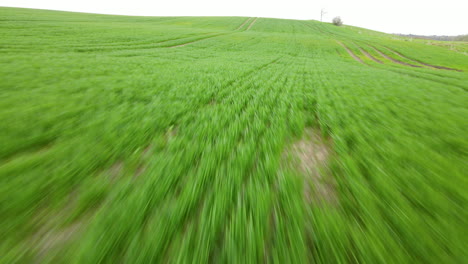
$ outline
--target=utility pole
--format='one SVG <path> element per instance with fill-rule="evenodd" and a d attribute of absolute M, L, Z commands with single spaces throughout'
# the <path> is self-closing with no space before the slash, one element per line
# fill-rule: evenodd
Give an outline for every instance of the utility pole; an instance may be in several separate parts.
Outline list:
<path fill-rule="evenodd" d="M 321 22 L 323 22 L 323 16 L 328 13 L 326 11 L 323 7 L 321 10 Z"/>

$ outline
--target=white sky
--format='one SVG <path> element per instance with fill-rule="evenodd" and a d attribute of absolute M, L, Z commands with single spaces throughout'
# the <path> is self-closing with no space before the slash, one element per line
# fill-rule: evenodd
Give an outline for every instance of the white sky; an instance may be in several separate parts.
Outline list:
<path fill-rule="evenodd" d="M 419 34 L 430 35 L 459 35 L 468 33 L 468 0 L 389 0 L 385 1 L 369 0 L 264 0 L 130 0 L 0 0 L 0 6 L 22 7 L 109 14 L 156 16 L 250 16 L 301 19 L 313 19 L 320 20 L 320 8 L 325 8 L 327 13 L 323 20 L 329 22 L 335 16 L 341 16 L 345 24 L 363 27 L 389 33 Z"/>

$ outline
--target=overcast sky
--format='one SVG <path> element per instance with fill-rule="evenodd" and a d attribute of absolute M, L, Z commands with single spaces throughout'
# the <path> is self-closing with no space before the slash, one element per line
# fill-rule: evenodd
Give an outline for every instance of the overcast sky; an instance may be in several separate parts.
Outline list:
<path fill-rule="evenodd" d="M 249 16 L 300 19 L 313 19 L 320 20 L 320 9 L 325 8 L 327 12 L 323 20 L 329 22 L 334 16 L 341 16 L 345 24 L 363 27 L 389 33 L 396 33 L 434 35 L 459 35 L 468 33 L 468 16 L 466 12 L 468 8 L 468 0 L 394 0 L 390 1 L 354 0 L 266 0 L 118 0 L 0 0 L 0 6 L 22 7 L 109 14 L 156 16 Z"/>

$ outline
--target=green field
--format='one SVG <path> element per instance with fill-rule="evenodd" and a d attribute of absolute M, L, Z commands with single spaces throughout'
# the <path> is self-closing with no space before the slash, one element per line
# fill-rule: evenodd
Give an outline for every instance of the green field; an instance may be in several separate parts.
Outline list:
<path fill-rule="evenodd" d="M 426 41 L 414 41 L 360 28 L 310 21 L 236 17 L 139 17 L 100 15 L 0 7 L 0 263 L 370 263 L 464 263 L 468 258 L 468 162 L 468 69 L 467 42 L 456 43 L 456 50 L 449 45 L 432 45 Z"/>

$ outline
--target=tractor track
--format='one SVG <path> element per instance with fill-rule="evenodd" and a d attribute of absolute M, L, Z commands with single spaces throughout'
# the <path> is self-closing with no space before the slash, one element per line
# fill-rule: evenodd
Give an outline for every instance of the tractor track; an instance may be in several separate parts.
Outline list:
<path fill-rule="evenodd" d="M 251 27 L 255 24 L 258 19 L 258 17 L 254 19 L 247 28 L 246 31 L 250 30 Z"/>
<path fill-rule="evenodd" d="M 344 48 L 345 48 L 345 49 L 352 58 L 358 62 L 364 65 L 368 65 L 367 64 L 363 62 L 361 58 L 360 58 L 355 54 L 346 46 L 341 42 L 339 41 L 335 41 Z"/>

